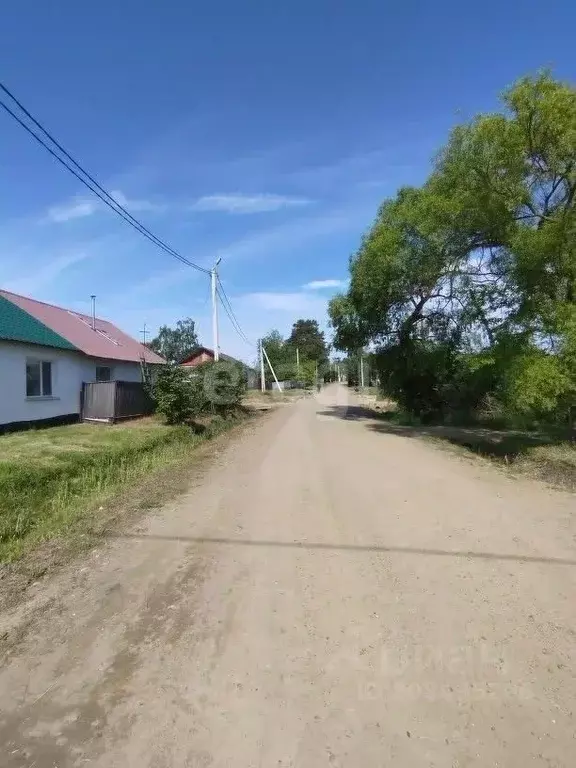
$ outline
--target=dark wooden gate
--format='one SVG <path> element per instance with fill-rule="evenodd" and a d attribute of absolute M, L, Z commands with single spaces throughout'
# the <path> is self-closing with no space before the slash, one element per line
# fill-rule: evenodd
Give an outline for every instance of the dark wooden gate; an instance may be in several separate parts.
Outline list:
<path fill-rule="evenodd" d="M 151 414 L 153 410 L 153 403 L 140 382 L 111 381 L 107 382 L 100 382 L 84 383 L 81 396 L 82 410 L 82 421 L 99 421 L 112 423 L 120 419 L 129 418 Z"/>

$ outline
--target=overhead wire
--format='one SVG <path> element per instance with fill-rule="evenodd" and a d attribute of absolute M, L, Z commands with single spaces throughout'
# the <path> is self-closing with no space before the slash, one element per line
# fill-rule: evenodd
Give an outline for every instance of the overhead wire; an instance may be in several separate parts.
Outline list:
<path fill-rule="evenodd" d="M 257 345 L 250 341 L 244 332 L 235 314 L 230 301 L 219 278 L 217 280 L 217 294 L 228 317 L 234 329 L 244 342 L 251 346 L 256 347 Z"/>
<path fill-rule="evenodd" d="M 236 327 L 241 335 L 244 335 L 239 322 L 237 319 L 232 307 L 229 299 L 221 282 L 219 277 L 217 277 L 217 292 L 220 298 L 221 302 L 234 326 Z"/>
<path fill-rule="evenodd" d="M 217 294 L 224 309 L 231 323 L 233 328 L 243 341 L 247 344 L 251 346 L 256 346 L 246 336 L 242 330 L 226 302 L 220 291 L 221 290 L 217 290 Z"/>
<path fill-rule="evenodd" d="M 247 337 L 243 330 L 233 309 L 230 301 L 223 286 L 218 276 L 217 281 L 218 281 L 217 290 L 226 311 L 231 321 L 245 341 L 250 345 L 255 346 Z"/>
<path fill-rule="evenodd" d="M 80 165 L 52 135 L 23 105 L 1 81 L 0 88 L 65 157 L 73 164 L 74 168 L 39 136 L 10 106 L 0 99 L 0 106 L 17 122 L 61 164 L 85 186 L 128 224 L 154 244 L 168 254 L 182 263 L 205 274 L 211 274 L 209 270 L 189 260 L 162 240 L 137 219 L 121 204 L 90 174 Z"/>

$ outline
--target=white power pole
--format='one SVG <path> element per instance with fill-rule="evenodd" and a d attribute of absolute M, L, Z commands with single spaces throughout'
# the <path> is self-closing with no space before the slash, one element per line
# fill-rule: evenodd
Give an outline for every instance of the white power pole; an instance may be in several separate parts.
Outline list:
<path fill-rule="evenodd" d="M 214 360 L 219 362 L 219 339 L 218 316 L 217 289 L 217 281 L 218 277 L 217 268 L 222 258 L 218 258 L 210 272 L 211 280 L 212 317 L 214 356 Z"/>
<path fill-rule="evenodd" d="M 265 374 L 264 359 L 262 339 L 260 339 L 260 364 L 261 386 L 261 391 L 265 391 L 266 389 Z"/>
<path fill-rule="evenodd" d="M 273 367 L 267 354 L 265 349 L 262 344 L 261 350 L 262 349 L 263 356 L 264 355 L 272 373 L 276 383 L 278 390 L 278 391 L 282 391 L 282 389 L 275 372 Z"/>
<path fill-rule="evenodd" d="M 296 348 L 296 353 L 297 373 L 297 378 L 299 381 L 300 377 L 300 365 L 299 352 L 299 348 Z"/>
<path fill-rule="evenodd" d="M 364 388 L 364 368 L 363 359 L 363 355 L 361 352 L 360 358 L 361 378 L 361 387 Z"/>

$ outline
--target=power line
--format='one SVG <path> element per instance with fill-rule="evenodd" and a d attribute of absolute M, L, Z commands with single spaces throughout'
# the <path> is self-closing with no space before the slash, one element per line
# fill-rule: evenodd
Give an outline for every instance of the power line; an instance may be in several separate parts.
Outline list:
<path fill-rule="evenodd" d="M 99 182 L 82 167 L 22 104 L 10 91 L 4 84 L 0 82 L 0 88 L 39 129 L 66 158 L 78 169 L 79 173 L 72 167 L 56 152 L 23 120 L 0 98 L 0 106 L 17 122 L 61 164 L 95 195 L 126 222 L 158 247 L 181 262 L 207 275 L 210 271 L 194 263 L 176 251 L 148 229 L 111 195 Z M 86 179 L 79 174 L 85 175 Z"/>
<path fill-rule="evenodd" d="M 255 347 L 256 345 L 248 339 L 246 335 L 243 331 L 233 309 L 229 299 L 220 280 L 218 279 L 217 294 L 228 317 L 229 318 L 234 329 L 243 340 L 249 345 Z"/>
<path fill-rule="evenodd" d="M 226 313 L 231 322 L 232 326 L 236 332 L 242 339 L 246 343 L 252 346 L 255 346 L 245 335 L 235 318 L 235 317 L 230 309 L 227 305 L 226 302 L 219 289 L 218 288 L 217 294 Z"/>
<path fill-rule="evenodd" d="M 217 289 L 223 305 L 226 308 L 230 318 L 234 324 L 240 328 L 240 324 L 236 317 L 222 283 L 219 277 L 217 277 L 218 288 Z"/>
<path fill-rule="evenodd" d="M 219 278 L 218 279 L 218 294 L 221 300 L 225 310 L 228 316 L 242 338 L 250 345 L 255 346 L 246 336 L 242 329 L 223 286 Z"/>

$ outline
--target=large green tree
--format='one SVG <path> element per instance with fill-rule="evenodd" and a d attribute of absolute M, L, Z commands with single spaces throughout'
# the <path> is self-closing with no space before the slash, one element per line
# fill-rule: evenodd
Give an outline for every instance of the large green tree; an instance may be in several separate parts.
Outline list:
<path fill-rule="evenodd" d="M 158 334 L 150 343 L 149 347 L 158 354 L 165 358 L 169 363 L 179 363 L 192 354 L 199 347 L 194 320 L 190 318 L 186 318 L 181 320 L 177 321 L 175 328 L 164 325 L 160 327 Z"/>
<path fill-rule="evenodd" d="M 576 298 L 576 90 L 545 73 L 533 78 L 523 78 L 504 94 L 505 113 L 480 116 L 467 125 L 457 127 L 440 156 L 431 184 L 459 206 L 458 229 L 475 236 L 479 244 L 489 250 L 496 276 L 507 281 L 517 295 L 517 304 L 511 306 L 513 317 L 534 332 L 555 333 L 563 324 Z"/>
<path fill-rule="evenodd" d="M 272 330 L 263 339 L 263 344 L 272 365 L 279 380 L 291 380 L 298 379 L 312 385 L 317 375 L 322 375 L 328 359 L 328 351 L 323 332 L 319 329 L 317 321 L 308 319 L 299 319 L 293 325 L 291 335 L 286 339 L 276 330 Z M 266 365 L 266 381 L 273 381 L 273 376 Z"/>
<path fill-rule="evenodd" d="M 379 347 L 383 381 L 413 410 L 445 411 L 447 407 L 476 406 L 487 393 L 498 397 L 513 410 L 538 412 L 563 410 L 574 393 L 574 360 L 576 317 L 576 90 L 546 74 L 522 79 L 503 95 L 503 112 L 481 116 L 455 129 L 438 157 L 431 175 L 422 188 L 405 188 L 381 206 L 376 219 L 350 263 L 351 281 L 347 294 L 335 297 L 328 307 L 337 348 L 354 351 L 370 341 Z"/>
<path fill-rule="evenodd" d="M 279 332 L 280 331 L 273 329 L 261 340 L 270 361 L 279 380 L 290 380 L 296 378 L 296 358 L 293 349 L 287 345 L 286 341 Z M 273 376 L 267 364 L 265 364 L 265 374 L 267 383 L 273 381 Z"/>
<path fill-rule="evenodd" d="M 324 334 L 319 328 L 318 321 L 311 319 L 299 319 L 293 324 L 291 333 L 286 343 L 294 350 L 298 349 L 299 354 L 302 360 L 314 361 L 320 365 L 325 363 L 328 358 L 328 351 L 325 339 Z"/>

